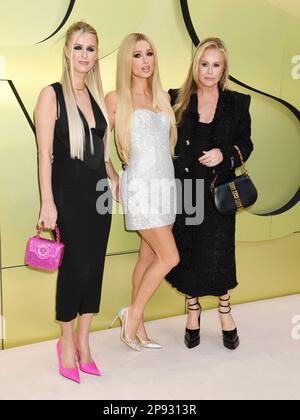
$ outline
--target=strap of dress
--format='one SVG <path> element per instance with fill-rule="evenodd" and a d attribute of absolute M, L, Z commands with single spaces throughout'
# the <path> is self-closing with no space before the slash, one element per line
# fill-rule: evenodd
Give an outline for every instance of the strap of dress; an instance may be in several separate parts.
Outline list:
<path fill-rule="evenodd" d="M 64 99 L 63 94 L 62 87 L 60 83 L 56 82 L 56 83 L 51 84 L 56 94 L 57 102 L 57 119 L 60 119 L 61 114 L 61 110 L 64 105 Z"/>
<path fill-rule="evenodd" d="M 68 121 L 66 108 L 63 94 L 62 85 L 58 82 L 51 84 L 51 85 L 54 90 L 56 94 L 57 106 L 57 116 L 55 128 L 55 135 L 57 139 L 61 142 L 69 149 L 70 147 L 68 131 Z"/>

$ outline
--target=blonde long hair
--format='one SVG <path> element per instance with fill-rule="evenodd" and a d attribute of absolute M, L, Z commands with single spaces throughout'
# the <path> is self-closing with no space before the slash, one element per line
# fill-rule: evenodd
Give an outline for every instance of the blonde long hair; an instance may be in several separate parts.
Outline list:
<path fill-rule="evenodd" d="M 69 126 L 70 152 L 72 159 L 77 158 L 83 161 L 85 142 L 85 134 L 84 127 L 78 109 L 73 86 L 74 76 L 73 59 L 68 60 L 63 50 L 63 70 L 61 82 L 66 106 Z M 104 136 L 105 152 L 105 161 L 109 162 L 109 135 L 110 131 L 109 124 L 109 120 L 104 98 L 102 82 L 100 74 L 99 60 L 97 60 L 94 68 L 90 70 L 86 76 L 85 83 L 99 106 L 107 122 L 107 129 Z M 74 23 L 68 30 L 65 39 L 65 48 L 71 43 L 71 50 L 73 54 L 73 48 L 79 35 L 86 33 L 95 35 L 98 46 L 99 42 L 96 30 L 84 21 Z M 91 130 L 90 131 L 91 149 L 93 153 L 93 144 Z"/>
<path fill-rule="evenodd" d="M 174 155 L 175 148 L 177 140 L 177 132 L 175 116 L 170 103 L 168 96 L 163 90 L 159 74 L 157 52 L 153 43 L 146 35 L 138 33 L 132 33 L 124 39 L 119 49 L 117 64 L 117 84 L 116 88 L 118 100 L 115 121 L 115 134 L 116 142 L 120 158 L 124 163 L 128 164 L 131 152 L 131 135 L 134 113 L 132 94 L 132 61 L 135 44 L 139 41 L 147 41 L 153 50 L 155 63 L 154 72 L 149 82 L 151 88 L 153 99 L 153 108 L 155 112 L 160 111 L 164 112 L 169 118 L 171 123 L 170 140 L 170 146 L 171 154 Z"/>
<path fill-rule="evenodd" d="M 229 75 L 229 64 L 228 53 L 226 47 L 224 43 L 220 38 L 211 37 L 203 40 L 198 46 L 191 64 L 187 78 L 183 85 L 179 91 L 178 99 L 174 107 L 174 113 L 175 111 L 177 125 L 179 125 L 182 119 L 182 117 L 188 106 L 191 98 L 192 94 L 196 92 L 199 86 L 198 76 L 199 72 L 199 64 L 202 56 L 207 49 L 211 48 L 215 48 L 219 50 L 224 55 L 225 61 L 225 67 L 224 72 L 221 79 L 219 83 L 219 88 L 223 91 L 226 89 L 228 81 Z"/>

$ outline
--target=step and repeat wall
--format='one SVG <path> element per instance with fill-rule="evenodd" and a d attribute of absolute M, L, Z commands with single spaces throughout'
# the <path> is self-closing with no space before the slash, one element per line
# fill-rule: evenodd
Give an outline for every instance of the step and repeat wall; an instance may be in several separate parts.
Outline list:
<path fill-rule="evenodd" d="M 77 20 L 85 20 L 97 29 L 100 40 L 101 70 L 105 93 L 115 88 L 116 52 L 121 41 L 129 32 L 144 32 L 152 38 L 158 49 L 161 76 L 165 89 L 180 87 L 185 79 L 195 44 L 206 36 L 219 36 L 226 42 L 230 53 L 231 88 L 251 95 L 252 134 L 255 150 L 248 163 L 248 169 L 259 190 L 259 200 L 251 209 L 240 213 L 237 219 L 237 262 L 240 287 L 232 293 L 233 302 L 239 303 L 300 292 L 300 206 L 299 202 L 300 168 L 300 45 L 299 38 L 300 16 L 300 3 L 286 0 L 130 0 L 52 0 L 2 1 L 0 5 L 0 195 L 1 287 L 0 291 L 1 313 L 1 349 L 54 338 L 59 335 L 59 326 L 55 322 L 54 304 L 55 298 L 56 274 L 47 274 L 29 269 L 23 262 L 27 238 L 34 234 L 39 212 L 39 194 L 37 172 L 37 151 L 33 128 L 33 112 L 40 89 L 60 79 L 64 36 L 68 26 Z M 95 317 L 93 325 L 94 330 L 107 328 L 115 312 L 130 302 L 132 271 L 138 254 L 139 240 L 137 234 L 125 232 L 121 210 L 116 207 L 109 244 L 100 314 Z M 185 313 L 185 304 L 183 296 L 164 283 L 151 302 L 146 315 L 148 320 Z M 112 140 L 111 154 L 116 169 L 122 169 Z M 204 298 L 205 308 L 215 307 L 216 302 L 213 298 Z"/>

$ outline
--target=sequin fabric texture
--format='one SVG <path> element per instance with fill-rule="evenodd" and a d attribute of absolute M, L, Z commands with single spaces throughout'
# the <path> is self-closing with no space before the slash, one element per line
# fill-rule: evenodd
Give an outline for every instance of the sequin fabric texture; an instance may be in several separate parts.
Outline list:
<path fill-rule="evenodd" d="M 166 114 L 162 112 L 158 113 L 145 109 L 141 109 L 134 112 L 134 119 L 132 131 L 130 163 L 126 166 L 122 177 L 121 190 L 123 209 L 125 216 L 125 224 L 127 230 L 140 230 L 160 227 L 173 224 L 176 217 L 176 186 L 174 176 L 174 168 L 171 155 L 170 146 L 170 130 L 171 124 Z"/>

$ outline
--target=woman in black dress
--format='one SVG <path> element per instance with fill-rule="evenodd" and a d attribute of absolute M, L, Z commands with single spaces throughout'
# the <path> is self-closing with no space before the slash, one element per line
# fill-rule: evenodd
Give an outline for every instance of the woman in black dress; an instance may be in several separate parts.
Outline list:
<path fill-rule="evenodd" d="M 67 33 L 63 56 L 64 62 L 62 80 L 43 89 L 39 97 L 35 112 L 36 131 L 39 155 L 39 169 L 41 196 L 41 208 L 38 226 L 53 230 L 58 225 L 65 248 L 64 257 L 58 276 L 56 302 L 56 319 L 61 322 L 62 336 L 57 347 L 60 364 L 60 374 L 79 383 L 79 375 L 76 362 L 77 355 L 80 369 L 86 373 L 101 375 L 92 359 L 89 344 L 89 333 L 93 315 L 99 310 L 104 263 L 111 223 L 111 193 L 108 183 L 107 176 L 111 179 L 116 199 L 118 199 L 118 177 L 109 159 L 108 146 L 109 124 L 103 94 L 98 61 L 98 39 L 96 31 L 89 25 L 82 21 L 71 26 Z M 76 335 L 74 333 L 74 322 L 78 316 Z"/>
<path fill-rule="evenodd" d="M 207 38 L 198 47 L 185 84 L 179 91 L 170 90 L 178 125 L 178 142 L 176 152 L 175 166 L 176 178 L 183 180 L 190 179 L 194 187 L 190 199 L 196 205 L 195 180 L 204 179 L 204 219 L 202 224 L 190 225 L 186 223 L 187 213 L 178 214 L 174 228 L 174 234 L 180 255 L 180 264 L 168 274 L 167 280 L 181 292 L 186 294 L 188 306 L 188 316 L 185 340 L 187 347 L 191 348 L 200 344 L 200 322 L 201 308 L 198 297 L 211 295 L 219 297 L 219 310 L 225 348 L 236 349 L 240 343 L 235 323 L 231 314 L 229 291 L 237 286 L 235 251 L 235 215 L 225 216 L 219 214 L 213 204 L 210 187 L 216 172 L 219 184 L 234 178 L 234 170 L 242 164 L 234 145 L 239 147 L 246 162 L 253 149 L 251 138 L 251 121 L 249 112 L 250 96 L 225 89 L 228 78 L 228 57 L 224 43 L 219 38 Z M 185 190 L 186 199 L 190 198 Z"/>

